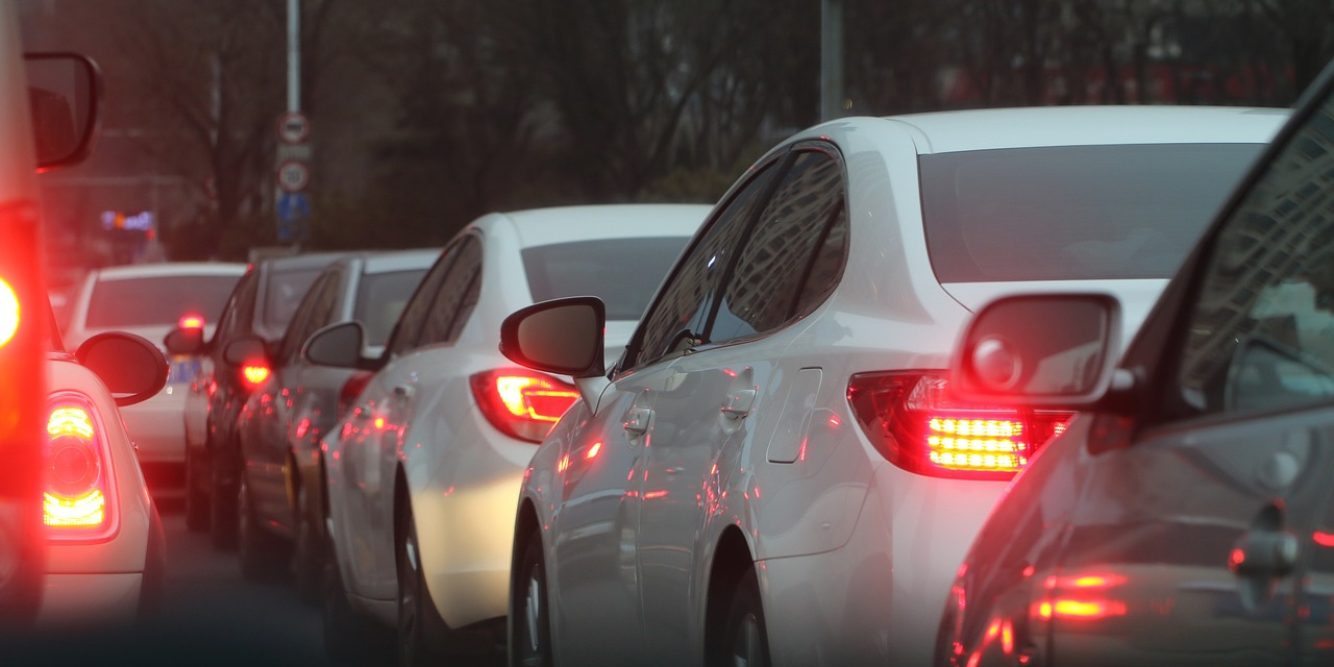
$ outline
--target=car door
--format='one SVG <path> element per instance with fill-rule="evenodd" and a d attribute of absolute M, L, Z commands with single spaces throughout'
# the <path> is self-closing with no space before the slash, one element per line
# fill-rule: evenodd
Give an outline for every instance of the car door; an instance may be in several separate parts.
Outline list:
<path fill-rule="evenodd" d="M 562 482 L 552 574 L 554 578 L 562 659 L 574 664 L 640 663 L 653 649 L 644 643 L 635 532 L 641 504 L 657 500 L 657 493 L 643 499 L 643 462 L 655 439 L 655 401 L 666 388 L 673 363 L 698 341 L 708 316 L 708 306 L 745 228 L 753 206 L 767 191 L 774 169 L 767 166 L 753 177 L 715 213 L 668 278 L 643 319 L 611 384 L 600 400 L 590 424 L 580 430 L 558 466 Z"/>
<path fill-rule="evenodd" d="M 698 343 L 672 367 L 668 383 L 656 400 L 653 439 L 642 481 L 637 543 L 641 574 L 642 611 L 649 634 L 650 655 L 666 664 L 696 664 L 701 658 L 700 590 L 702 557 L 708 550 L 705 527 L 712 504 L 701 502 L 701 495 L 720 488 L 720 476 L 751 467 L 738 460 L 762 429 L 773 425 L 756 414 L 781 407 L 769 403 L 779 389 L 786 338 L 771 335 L 810 311 L 797 311 L 808 275 L 843 206 L 842 165 L 832 147 L 798 147 L 776 171 L 782 176 L 746 204 L 741 249 L 729 258 L 711 303 L 712 316 Z"/>
<path fill-rule="evenodd" d="M 1139 432 L 1128 447 L 1095 433 L 1057 572 L 1045 573 L 1044 598 L 1037 602 L 1033 622 L 1048 626 L 1052 655 L 1064 664 L 1097 665 L 1153 664 L 1290 665 L 1300 655 L 1309 664 L 1329 664 L 1334 637 L 1330 630 L 1330 503 L 1334 480 L 1334 287 L 1334 226 L 1330 174 L 1334 172 L 1334 110 L 1328 101 L 1280 147 L 1205 244 L 1182 309 L 1166 342 L 1140 416 Z"/>

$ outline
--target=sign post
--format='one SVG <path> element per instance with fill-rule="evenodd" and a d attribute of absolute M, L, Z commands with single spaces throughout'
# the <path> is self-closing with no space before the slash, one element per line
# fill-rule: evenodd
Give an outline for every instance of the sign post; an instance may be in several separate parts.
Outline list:
<path fill-rule="evenodd" d="M 306 191 L 310 184 L 311 126 L 309 119 L 301 112 L 300 39 L 300 0 L 287 0 L 287 111 L 278 117 L 275 129 L 278 141 L 275 172 L 276 188 L 275 209 L 278 241 L 285 243 L 300 243 L 309 237 L 307 222 L 311 213 L 310 199 Z"/>

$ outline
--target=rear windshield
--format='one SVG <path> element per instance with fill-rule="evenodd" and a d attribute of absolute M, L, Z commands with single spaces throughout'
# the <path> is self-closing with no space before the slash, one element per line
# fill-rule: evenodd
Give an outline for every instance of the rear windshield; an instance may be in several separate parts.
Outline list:
<path fill-rule="evenodd" d="M 263 309 L 263 321 L 267 328 L 280 332 L 285 330 L 306 292 L 321 272 L 323 267 L 314 268 L 278 271 L 270 269 Z"/>
<path fill-rule="evenodd" d="M 605 302 L 608 320 L 636 320 L 640 318 L 654 292 L 688 241 L 689 237 L 653 237 L 649 238 L 607 239 L 547 245 L 527 248 L 522 251 L 524 265 L 533 299 L 539 301 L 570 296 L 597 296 Z"/>
<path fill-rule="evenodd" d="M 175 325 L 184 314 L 198 314 L 205 318 L 205 322 L 216 322 L 229 296 L 239 279 L 240 275 L 172 275 L 147 277 L 100 280 L 95 284 L 86 315 L 85 327 L 92 329 Z"/>
<path fill-rule="evenodd" d="M 364 275 L 361 280 L 354 309 L 354 319 L 362 323 L 365 330 L 368 346 L 384 346 L 407 302 L 420 282 L 426 269 L 370 274 Z"/>
<path fill-rule="evenodd" d="M 1263 149 L 1263 144 L 1168 144 L 1059 147 L 989 150 L 926 155 L 920 158 L 924 223 L 930 258 L 939 281 L 946 282 L 1166 278 L 1173 275 L 1234 186 Z"/>

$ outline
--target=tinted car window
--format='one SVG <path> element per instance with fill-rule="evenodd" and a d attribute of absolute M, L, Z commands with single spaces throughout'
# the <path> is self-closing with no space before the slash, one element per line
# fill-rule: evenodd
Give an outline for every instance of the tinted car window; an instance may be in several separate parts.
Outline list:
<path fill-rule="evenodd" d="M 656 289 L 688 241 L 688 237 L 656 237 L 650 238 L 607 239 L 556 244 L 526 248 L 521 252 L 533 300 L 538 302 L 561 297 L 593 295 L 605 302 L 608 320 L 638 320 Z"/>
<path fill-rule="evenodd" d="M 385 345 L 414 290 L 422 280 L 426 270 L 407 270 L 362 275 L 354 308 L 354 319 L 362 323 L 365 329 L 367 344 L 375 346 Z"/>
<path fill-rule="evenodd" d="M 481 260 L 481 246 L 475 238 L 468 238 L 460 249 L 458 258 L 449 271 L 437 294 L 420 337 L 420 345 L 427 345 L 451 342 L 476 303 L 475 293 Z"/>
<path fill-rule="evenodd" d="M 766 199 L 776 168 L 772 163 L 740 189 L 701 234 L 682 260 L 655 302 L 653 310 L 647 314 L 639 336 L 637 358 L 631 362 L 636 365 L 650 362 L 688 347 L 690 340 L 701 334 L 711 297 L 732 260 L 735 248 L 757 210 Z"/>
<path fill-rule="evenodd" d="M 1259 144 L 1168 144 L 1053 147 L 958 152 L 921 156 L 920 161 L 923 212 L 928 249 L 937 278 L 943 282 L 1167 278 L 1175 273 L 1207 224 L 1264 146 Z"/>
<path fill-rule="evenodd" d="M 1212 247 L 1193 307 L 1179 373 L 1181 399 L 1195 411 L 1206 413 L 1273 409 L 1334 399 L 1334 207 L 1328 193 L 1330 174 L 1334 172 L 1334 100 L 1327 99 L 1269 165 L 1243 201 L 1221 227 Z"/>
<path fill-rule="evenodd" d="M 459 242 L 443 250 L 440 257 L 424 277 L 408 302 L 399 321 L 395 326 L 386 349 L 390 355 L 400 355 L 417 347 L 420 335 L 440 286 L 458 255 Z"/>
<path fill-rule="evenodd" d="M 806 280 L 818 258 L 816 249 L 833 254 L 823 258 L 824 264 L 841 263 L 842 244 L 826 249 L 829 232 L 844 204 L 840 163 L 825 152 L 808 151 L 798 154 L 748 238 L 730 278 L 708 337 L 711 342 L 718 343 L 763 333 L 777 328 L 797 315 L 796 309 Z M 820 279 L 827 281 L 815 291 L 826 294 L 830 268 L 822 265 Z"/>
<path fill-rule="evenodd" d="M 298 307 L 286 331 L 278 357 L 289 362 L 295 358 L 305 340 L 313 331 L 319 327 L 318 318 L 314 316 L 314 312 L 318 309 L 323 293 L 331 283 L 336 283 L 336 277 L 331 274 L 326 274 L 317 280 Z"/>
<path fill-rule="evenodd" d="M 285 329 L 301 300 L 320 273 L 321 269 L 285 270 L 281 271 L 270 268 L 264 303 L 263 320 L 266 326 L 280 330 Z"/>
<path fill-rule="evenodd" d="M 254 307 L 257 281 L 256 273 L 252 271 L 246 274 L 238 285 L 228 303 L 215 334 L 215 339 L 224 340 L 249 330 Z"/>
<path fill-rule="evenodd" d="M 216 321 L 238 280 L 237 276 L 176 275 L 135 278 L 100 280 L 94 286 L 87 311 L 85 326 L 89 328 L 114 328 L 173 325 L 185 314 L 199 314 L 211 322 Z"/>

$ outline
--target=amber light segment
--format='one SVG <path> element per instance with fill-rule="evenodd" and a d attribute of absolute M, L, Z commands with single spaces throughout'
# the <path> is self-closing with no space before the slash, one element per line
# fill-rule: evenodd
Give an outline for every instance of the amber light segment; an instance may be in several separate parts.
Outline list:
<path fill-rule="evenodd" d="M 1025 424 L 1018 420 L 966 418 L 935 416 L 927 420 L 929 460 L 937 466 L 952 470 L 1016 472 L 1027 464 L 1028 443 L 1022 439 Z"/>
<path fill-rule="evenodd" d="M 86 441 L 91 441 L 95 434 L 94 428 L 91 417 L 87 411 L 81 407 L 75 406 L 64 406 L 53 409 L 48 417 L 47 432 L 49 437 L 53 439 L 64 436 L 74 437 Z"/>
<path fill-rule="evenodd" d="M 106 499 L 100 489 L 93 489 L 85 493 L 71 498 L 50 492 L 44 493 L 43 513 L 45 525 L 50 527 L 71 528 L 96 528 L 101 527 L 105 519 Z"/>

